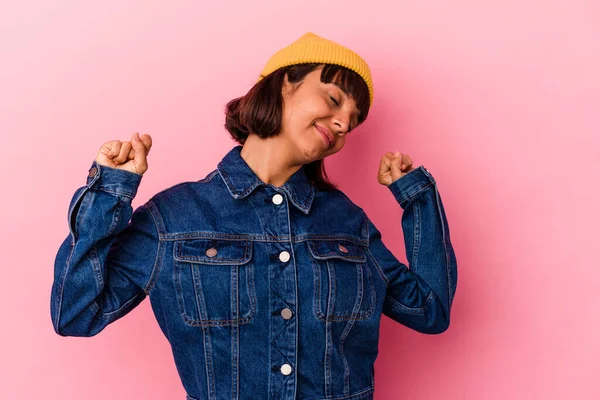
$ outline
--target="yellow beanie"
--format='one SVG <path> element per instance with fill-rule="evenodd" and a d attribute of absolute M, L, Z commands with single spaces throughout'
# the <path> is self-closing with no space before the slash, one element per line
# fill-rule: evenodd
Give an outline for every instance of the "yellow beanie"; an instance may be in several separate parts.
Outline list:
<path fill-rule="evenodd" d="M 280 50 L 271 57 L 262 71 L 259 77 L 258 81 L 279 68 L 290 65 L 306 63 L 324 63 L 340 65 L 354 71 L 362 77 L 367 85 L 369 90 L 370 100 L 370 105 L 372 105 L 374 96 L 372 80 L 369 68 L 366 62 L 357 54 L 351 50 L 332 41 L 318 36 L 312 32 L 308 32 L 286 47 Z"/>

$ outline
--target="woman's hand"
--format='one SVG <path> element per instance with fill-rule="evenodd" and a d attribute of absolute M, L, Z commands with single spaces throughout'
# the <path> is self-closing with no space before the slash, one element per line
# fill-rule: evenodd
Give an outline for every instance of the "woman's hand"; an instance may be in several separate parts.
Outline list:
<path fill-rule="evenodd" d="M 101 165 L 128 171 L 142 175 L 148 168 L 147 159 L 146 157 L 149 152 L 152 145 L 152 140 L 149 134 L 144 134 L 141 138 L 136 131 L 131 138 L 131 142 L 122 142 L 118 140 L 111 141 L 104 143 L 96 157 L 96 162 Z"/>
<path fill-rule="evenodd" d="M 410 157 L 397 151 L 396 153 L 390 152 L 385 153 L 381 159 L 377 178 L 379 183 L 388 187 L 393 182 L 415 169 L 412 167 L 413 163 Z"/>

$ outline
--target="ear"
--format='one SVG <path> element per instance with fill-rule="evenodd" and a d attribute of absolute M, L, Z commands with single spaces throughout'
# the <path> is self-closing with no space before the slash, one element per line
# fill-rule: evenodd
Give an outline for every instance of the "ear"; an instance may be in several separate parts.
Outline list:
<path fill-rule="evenodd" d="M 284 96 L 284 97 L 290 94 L 293 88 L 293 84 L 290 83 L 289 80 L 287 72 L 284 75 L 282 87 L 282 93 Z"/>

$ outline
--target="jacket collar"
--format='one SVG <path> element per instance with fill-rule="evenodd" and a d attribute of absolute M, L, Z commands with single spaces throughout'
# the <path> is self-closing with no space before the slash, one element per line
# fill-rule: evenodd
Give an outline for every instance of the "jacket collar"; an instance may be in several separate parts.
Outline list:
<path fill-rule="evenodd" d="M 217 168 L 232 197 L 236 199 L 248 196 L 255 188 L 261 185 L 267 186 L 255 173 L 241 156 L 242 145 L 237 145 L 228 152 L 219 163 Z M 311 183 L 306 175 L 304 165 L 298 170 L 279 189 L 286 192 L 294 205 L 304 213 L 308 214 L 313 200 L 315 196 L 315 188 Z"/>

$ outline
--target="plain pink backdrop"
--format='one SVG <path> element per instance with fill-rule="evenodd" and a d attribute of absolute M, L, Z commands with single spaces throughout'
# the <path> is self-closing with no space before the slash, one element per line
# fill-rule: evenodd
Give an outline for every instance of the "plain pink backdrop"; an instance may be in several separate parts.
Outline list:
<path fill-rule="evenodd" d="M 596 1 L 335 1 L 244 1 L 87 1 L 13 1 L 0 5 L 0 106 L 2 215 L 0 301 L 1 399 L 181 399 L 185 397 L 167 342 L 154 319 L 148 300 L 93 338 L 62 338 L 53 331 L 49 308 L 54 256 L 68 232 L 67 211 L 72 194 L 85 183 L 88 170 L 102 142 L 129 139 L 133 132 L 149 133 L 154 141 L 149 167 L 132 206 L 137 207 L 153 194 L 176 183 L 203 178 L 234 144 L 223 127 L 225 102 L 247 92 L 270 56 L 309 30 L 353 49 L 367 60 L 374 78 L 375 100 L 367 121 L 350 135 L 344 150 L 326 160 L 329 175 L 350 198 L 365 209 L 382 231 L 384 241 L 400 260 L 406 260 L 400 223 L 401 211 L 388 189 L 375 181 L 379 158 L 387 151 L 401 150 L 434 174 L 446 208 L 460 273 L 450 329 L 441 335 L 422 335 L 382 316 L 380 351 L 376 364 L 376 399 L 599 399 L 600 391 L 599 179 L 600 167 L 600 4 Z"/>

